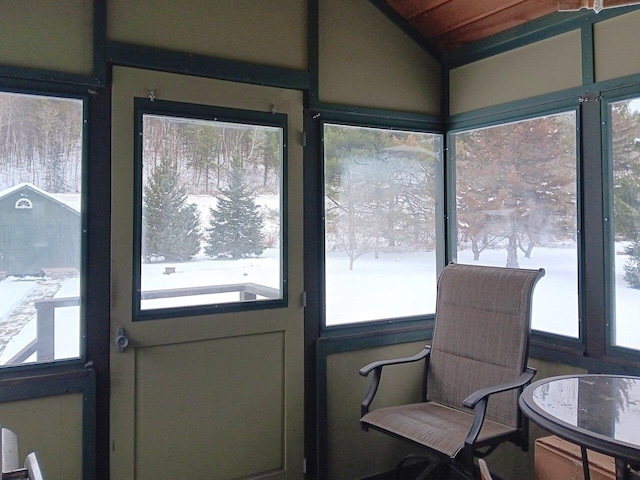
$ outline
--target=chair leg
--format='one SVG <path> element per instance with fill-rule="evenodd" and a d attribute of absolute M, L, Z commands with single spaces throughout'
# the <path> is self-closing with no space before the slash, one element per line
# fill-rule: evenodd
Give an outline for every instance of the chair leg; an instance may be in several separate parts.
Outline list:
<path fill-rule="evenodd" d="M 422 471 L 418 477 L 416 477 L 416 480 L 426 480 L 440 464 L 439 463 L 431 462 L 423 472 Z"/>
<path fill-rule="evenodd" d="M 435 463 L 433 457 L 425 454 L 410 454 L 401 459 L 396 466 L 395 473 L 395 480 L 401 480 L 400 476 L 406 462 L 411 461 L 427 461 L 428 463 L 426 469 L 430 471 L 438 465 L 436 461 Z M 422 479 L 427 478 L 422 476 L 424 473 L 424 469 L 418 478 L 422 480 Z"/>
<path fill-rule="evenodd" d="M 398 463 L 395 470 L 395 480 L 401 480 L 400 476 L 405 463 L 409 461 L 426 461 L 427 465 L 414 480 L 426 480 L 433 472 L 433 471 L 444 463 L 435 456 L 426 454 L 412 454 L 404 457 Z"/>

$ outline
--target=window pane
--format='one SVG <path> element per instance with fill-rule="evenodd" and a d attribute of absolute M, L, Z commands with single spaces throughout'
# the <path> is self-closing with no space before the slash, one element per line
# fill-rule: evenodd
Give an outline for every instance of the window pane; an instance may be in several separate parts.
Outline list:
<path fill-rule="evenodd" d="M 83 100 L 0 92 L 0 366 L 76 358 L 80 357 L 80 304 L 82 223 L 81 216 L 83 129 Z"/>
<path fill-rule="evenodd" d="M 576 162 L 576 116 L 574 111 L 514 123 L 455 134 L 456 211 L 457 219 L 457 261 L 461 263 L 528 268 L 545 268 L 546 274 L 538 284 L 534 297 L 532 329 L 573 337 L 579 337 L 577 272 L 578 258 L 577 243 Z"/>
<path fill-rule="evenodd" d="M 440 157 L 441 137 L 433 134 L 325 124 L 324 128 L 325 208 L 326 325 L 331 325 L 428 314 L 435 312 L 436 272 L 435 188 L 436 164 Z"/>
<path fill-rule="evenodd" d="M 638 326 L 638 313 L 640 309 L 640 129 L 640 99 L 610 103 L 611 123 L 612 160 L 614 223 L 613 249 L 615 253 L 614 272 L 615 300 L 614 307 L 615 313 L 614 330 L 612 338 L 612 344 L 629 348 L 640 349 L 640 330 Z"/>
<path fill-rule="evenodd" d="M 254 125 L 146 114 L 143 118 L 142 233 L 140 256 L 141 278 L 141 296 L 140 307 L 141 311 L 220 304 L 257 302 L 282 298 L 281 206 L 282 198 L 283 131 L 281 127 Z"/>

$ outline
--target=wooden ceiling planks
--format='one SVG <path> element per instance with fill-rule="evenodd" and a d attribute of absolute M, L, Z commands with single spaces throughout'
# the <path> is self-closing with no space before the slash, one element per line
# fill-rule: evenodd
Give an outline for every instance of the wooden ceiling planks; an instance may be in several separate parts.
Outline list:
<path fill-rule="evenodd" d="M 558 0 L 386 0 L 387 4 L 410 23 L 420 34 L 432 42 L 442 53 L 492 35 L 554 12 L 558 11 Z"/>

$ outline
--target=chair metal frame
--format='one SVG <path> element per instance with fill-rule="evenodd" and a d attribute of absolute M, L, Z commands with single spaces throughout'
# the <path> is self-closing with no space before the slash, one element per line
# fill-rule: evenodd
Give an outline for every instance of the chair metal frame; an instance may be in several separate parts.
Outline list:
<path fill-rule="evenodd" d="M 524 451 L 528 451 L 529 445 L 528 421 L 517 405 L 517 426 L 507 433 L 477 441 L 484 423 L 489 400 L 492 395 L 517 389 L 521 392 L 532 380 L 536 373 L 535 369 L 526 365 L 528 357 L 529 343 L 529 335 L 527 331 L 525 350 L 524 369 L 518 378 L 508 382 L 479 389 L 466 397 L 463 402 L 464 407 L 473 410 L 473 421 L 463 445 L 450 457 L 435 449 L 429 449 L 441 462 L 431 460 L 426 468 L 418 478 L 423 480 L 440 464 L 448 461 L 450 465 L 455 465 L 457 472 L 461 468 L 463 474 L 476 478 L 476 469 L 473 459 L 486 457 L 500 444 L 506 441 L 514 443 Z M 361 405 L 361 417 L 365 417 L 370 412 L 370 408 L 380 385 L 383 367 L 424 361 L 424 369 L 421 396 L 424 402 L 428 402 L 428 377 L 431 348 L 428 344 L 420 353 L 410 357 L 372 362 L 359 370 L 360 375 L 367 377 L 373 372 L 369 389 Z M 423 444 L 375 425 L 368 424 L 365 418 L 361 418 L 361 428 L 366 431 L 372 429 L 380 431 L 393 437 L 408 441 L 424 448 L 430 448 Z M 528 271 L 532 275 L 537 275 L 529 286 L 528 322 L 530 322 L 531 298 L 536 283 L 544 274 L 544 269 Z M 408 456 L 399 462 L 396 469 L 396 477 L 404 462 L 416 456 Z M 498 267 L 473 267 L 477 268 L 500 268 Z M 436 311 L 436 325 L 439 319 Z"/>

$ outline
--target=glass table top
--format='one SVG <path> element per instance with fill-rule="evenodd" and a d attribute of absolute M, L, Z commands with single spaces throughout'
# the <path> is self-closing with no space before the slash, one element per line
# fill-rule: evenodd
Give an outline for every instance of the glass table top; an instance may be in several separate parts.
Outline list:
<path fill-rule="evenodd" d="M 548 419 L 565 424 L 569 427 L 633 446 L 640 446 L 640 377 L 601 375 L 580 375 L 578 376 L 557 377 L 544 381 L 536 382 L 530 392 L 531 406 Z"/>

